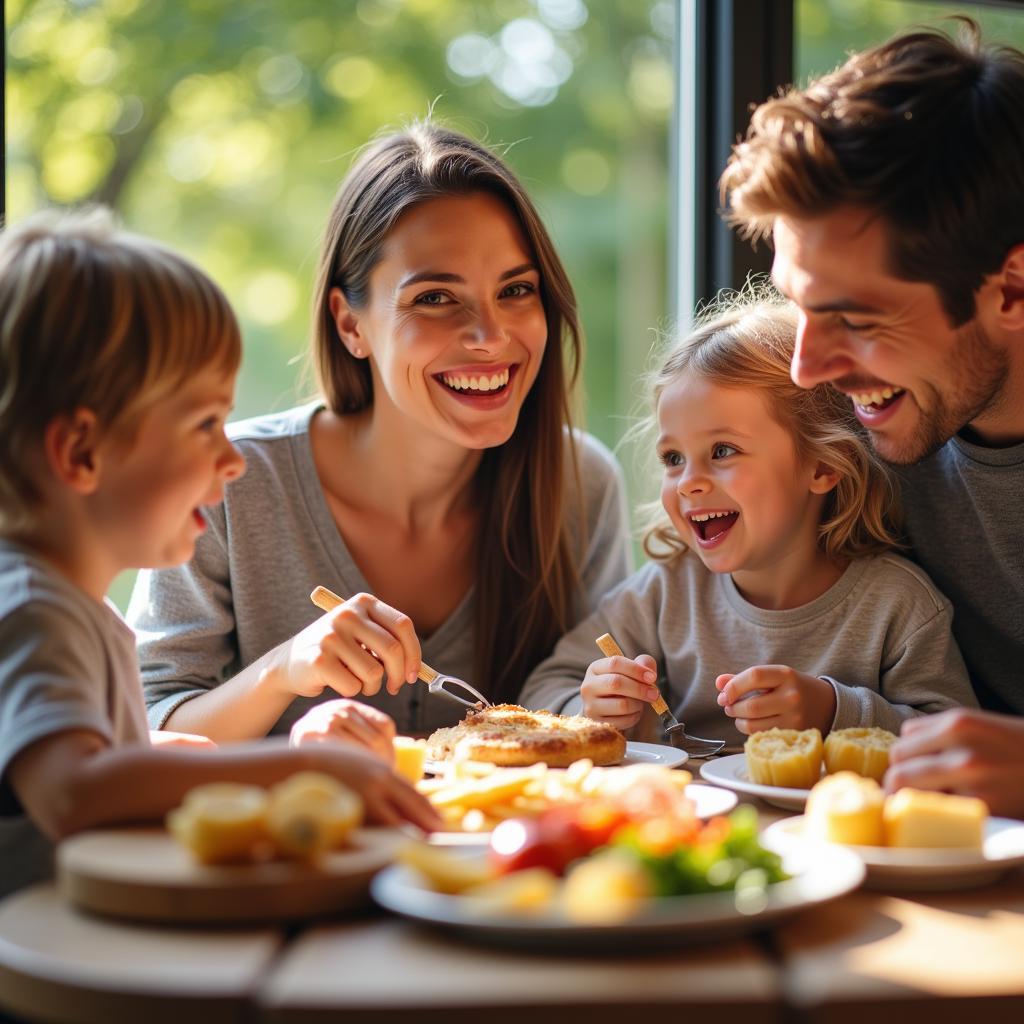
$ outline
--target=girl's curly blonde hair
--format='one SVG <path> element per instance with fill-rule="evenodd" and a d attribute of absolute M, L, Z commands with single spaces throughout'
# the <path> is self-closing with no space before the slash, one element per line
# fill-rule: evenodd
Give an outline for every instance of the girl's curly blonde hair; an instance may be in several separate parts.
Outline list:
<path fill-rule="evenodd" d="M 762 391 L 774 418 L 793 436 L 799 458 L 823 463 L 839 473 L 839 482 L 826 498 L 818 539 L 824 551 L 834 559 L 854 558 L 898 547 L 899 505 L 894 477 L 875 452 L 853 412 L 849 399 L 828 384 L 803 390 L 789 376 L 798 323 L 796 309 L 769 286 L 754 284 L 737 293 L 730 293 L 701 312 L 691 332 L 669 344 L 660 366 L 648 378 L 652 409 L 644 434 L 656 432 L 656 410 L 663 391 L 686 371 L 724 387 Z M 663 561 L 673 560 L 687 547 L 657 501 L 645 507 L 647 523 L 642 545 L 649 557 Z"/>

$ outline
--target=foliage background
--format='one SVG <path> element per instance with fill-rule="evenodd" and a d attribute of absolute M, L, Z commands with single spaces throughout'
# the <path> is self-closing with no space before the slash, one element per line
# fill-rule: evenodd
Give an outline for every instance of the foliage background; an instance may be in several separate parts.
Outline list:
<path fill-rule="evenodd" d="M 637 380 L 671 304 L 666 296 L 675 1 L 666 0 L 255 0 L 8 0 L 6 5 L 7 211 L 12 220 L 49 204 L 107 203 L 135 230 L 160 238 L 187 253 L 222 284 L 240 315 L 246 344 L 235 418 L 286 407 L 307 393 L 298 375 L 308 332 L 310 287 L 321 231 L 333 194 L 358 148 L 385 126 L 397 126 L 430 112 L 502 150 L 538 202 L 577 289 L 588 346 L 584 379 L 584 423 L 610 445 L 618 442 L 637 403 Z M 993 39 L 1024 46 L 1024 15 L 1005 8 L 889 0 L 796 0 L 796 79 L 833 67 L 848 51 L 880 41 L 900 28 L 960 10 L 973 12 Z M 645 487 L 630 473 L 634 492 Z"/>

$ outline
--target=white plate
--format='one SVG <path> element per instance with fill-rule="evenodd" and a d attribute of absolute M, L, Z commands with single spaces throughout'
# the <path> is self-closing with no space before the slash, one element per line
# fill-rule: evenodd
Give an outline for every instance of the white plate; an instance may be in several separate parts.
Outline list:
<path fill-rule="evenodd" d="M 487 913 L 471 897 L 443 895 L 426 888 L 419 874 L 405 866 L 393 865 L 375 876 L 370 892 L 382 907 L 411 919 L 453 929 L 474 939 L 530 948 L 560 948 L 574 952 L 584 948 L 624 949 L 626 945 L 663 946 L 666 941 L 702 942 L 712 938 L 730 937 L 757 931 L 799 911 L 839 897 L 855 889 L 864 879 L 865 869 L 859 857 L 843 847 L 833 846 L 812 849 L 794 848 L 783 856 L 784 867 L 795 877 L 769 887 L 764 904 L 743 912 L 737 908 L 733 892 L 651 899 L 646 909 L 626 922 L 610 925 L 584 925 L 572 921 L 553 909 L 541 915 L 517 915 L 509 913 Z"/>
<path fill-rule="evenodd" d="M 718 758 L 704 763 L 700 769 L 701 776 L 706 780 L 739 792 L 759 797 L 774 806 L 788 810 L 802 810 L 805 805 L 809 790 L 759 784 L 751 781 L 747 772 L 745 754 L 739 753 Z"/>
<path fill-rule="evenodd" d="M 981 851 L 965 849 L 895 848 L 850 845 L 845 848 L 855 853 L 865 864 L 869 883 L 876 887 L 890 889 L 955 889 L 987 884 L 1009 870 L 1024 863 L 1024 822 L 1002 818 L 990 818 L 986 824 L 984 843 Z M 763 845 L 780 853 L 799 848 L 832 848 L 832 844 L 805 838 L 803 832 L 805 817 L 799 816 L 778 821 L 766 829 L 762 837 Z"/>
<path fill-rule="evenodd" d="M 694 801 L 697 816 L 703 820 L 728 813 L 734 808 L 738 801 L 737 793 L 717 787 L 694 783 L 686 786 L 686 795 Z M 489 844 L 491 832 L 433 832 L 427 840 L 433 845 L 452 846 L 483 846 Z"/>
<path fill-rule="evenodd" d="M 617 764 L 622 766 L 638 764 L 654 764 L 672 768 L 680 767 L 686 763 L 688 756 L 686 752 L 668 745 L 627 741 L 625 757 Z M 438 774 L 443 772 L 445 762 L 427 759 L 424 766 L 425 773 Z"/>

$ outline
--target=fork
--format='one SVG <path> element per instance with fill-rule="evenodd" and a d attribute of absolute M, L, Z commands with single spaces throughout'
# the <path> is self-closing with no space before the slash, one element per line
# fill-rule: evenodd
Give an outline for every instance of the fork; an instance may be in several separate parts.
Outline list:
<path fill-rule="evenodd" d="M 725 740 L 714 740 L 693 736 L 686 733 L 684 724 L 678 721 L 660 693 L 657 700 L 652 703 L 652 708 L 662 721 L 666 732 L 666 737 L 672 746 L 683 751 L 695 758 L 707 758 L 719 753 L 725 745 Z M 624 656 L 624 652 L 611 635 L 607 633 L 596 639 L 596 644 L 606 657 Z"/>
<path fill-rule="evenodd" d="M 417 677 L 427 684 L 431 694 L 444 696 L 469 708 L 492 707 L 491 702 L 478 690 L 461 679 L 440 673 L 422 661 Z M 330 611 L 342 604 L 344 600 L 326 587 L 318 586 L 310 594 L 311 602 L 325 612 Z M 465 699 L 445 687 L 450 685 L 462 689 L 474 697 L 472 701 Z"/>

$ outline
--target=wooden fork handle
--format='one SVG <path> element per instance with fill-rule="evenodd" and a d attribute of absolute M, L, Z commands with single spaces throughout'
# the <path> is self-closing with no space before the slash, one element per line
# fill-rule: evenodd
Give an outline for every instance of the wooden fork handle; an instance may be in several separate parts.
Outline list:
<path fill-rule="evenodd" d="M 596 639 L 596 643 L 600 650 L 606 657 L 625 656 L 621 648 L 610 634 L 606 633 Z M 660 693 L 658 697 L 651 705 L 656 714 L 661 715 L 669 710 L 667 705 Z"/>
<path fill-rule="evenodd" d="M 326 612 L 331 611 L 343 603 L 343 599 L 327 588 L 322 586 L 318 586 L 310 593 L 310 600 L 317 607 Z M 429 684 L 440 674 L 422 661 L 418 675 L 419 679 Z"/>

